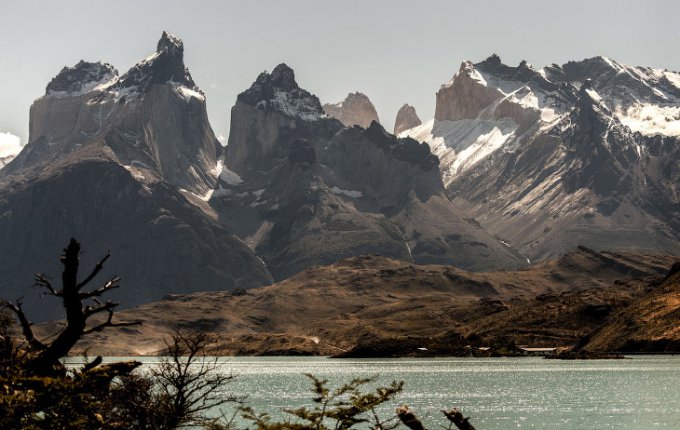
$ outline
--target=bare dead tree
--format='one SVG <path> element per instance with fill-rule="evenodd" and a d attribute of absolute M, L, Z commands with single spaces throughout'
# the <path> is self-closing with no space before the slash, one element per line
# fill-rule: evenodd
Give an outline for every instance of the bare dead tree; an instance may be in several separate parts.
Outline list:
<path fill-rule="evenodd" d="M 97 263 L 89 275 L 79 283 L 78 278 L 80 245 L 73 237 L 60 259 L 64 266 L 61 289 L 55 288 L 49 278 L 41 273 L 36 274 L 36 286 L 43 288 L 46 294 L 62 299 L 66 314 L 66 326 L 51 343 L 45 343 L 37 339 L 33 332 L 31 323 L 23 311 L 21 300 L 7 305 L 16 315 L 21 325 L 23 335 L 28 345 L 28 369 L 37 374 L 47 375 L 64 371 L 59 359 L 66 355 L 84 335 L 102 330 L 108 327 L 114 327 L 136 325 L 140 322 L 113 322 L 114 309 L 120 304 L 110 301 L 102 302 L 98 299 L 108 291 L 119 287 L 120 278 L 114 276 L 100 287 L 86 291 L 85 287 L 100 273 L 109 257 L 109 253 Z M 107 318 L 104 322 L 88 328 L 88 319 L 92 316 L 106 312 Z M 85 366 L 84 370 L 93 370 L 101 361 L 101 357 L 97 357 L 95 361 Z M 121 366 L 113 366 L 110 371 Z M 85 301 L 92 301 L 86 305 Z"/>
<path fill-rule="evenodd" d="M 188 425 L 201 425 L 206 423 L 205 412 L 212 409 L 231 403 L 241 403 L 244 398 L 221 392 L 223 386 L 233 380 L 233 374 L 216 371 L 218 364 L 218 357 L 205 357 L 210 344 L 214 339 L 208 334 L 201 332 L 184 333 L 177 330 L 166 344 L 167 348 L 165 352 L 166 358 L 151 372 L 156 386 L 160 389 L 162 397 L 166 399 L 165 403 L 166 428 L 176 428 Z"/>

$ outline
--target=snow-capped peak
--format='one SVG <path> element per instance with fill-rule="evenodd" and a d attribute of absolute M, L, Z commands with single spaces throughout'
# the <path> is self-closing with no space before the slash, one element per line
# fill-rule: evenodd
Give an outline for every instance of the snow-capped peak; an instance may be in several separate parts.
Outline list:
<path fill-rule="evenodd" d="M 64 96 L 76 96 L 88 93 L 96 89 L 104 89 L 117 81 L 118 77 L 118 71 L 111 64 L 99 62 L 86 62 L 82 60 L 72 67 L 64 67 L 48 84 L 46 88 L 46 95 L 55 97 Z"/>
<path fill-rule="evenodd" d="M 429 144 L 433 153 L 438 156 L 445 183 L 450 183 L 455 177 L 476 166 L 484 165 L 500 154 L 519 150 L 524 143 L 541 134 L 562 135 L 578 123 L 581 132 L 600 136 L 608 149 L 610 143 L 616 145 L 616 137 L 612 138 L 609 131 L 616 130 L 617 136 L 624 132 L 622 126 L 645 135 L 680 136 L 680 74 L 668 70 L 628 66 L 604 56 L 569 62 L 563 65 L 552 64 L 536 70 L 525 60 L 515 67 L 504 65 L 496 54 L 481 62 L 464 61 L 452 79 L 441 87 L 437 95 L 437 105 L 434 119 L 400 134 Z M 630 147 L 630 142 L 622 143 L 622 147 Z"/>
<path fill-rule="evenodd" d="M 164 31 L 158 43 L 156 52 L 138 63 L 122 76 L 116 86 L 119 90 L 133 87 L 135 92 L 143 92 L 153 84 L 165 84 L 169 83 L 178 84 L 202 95 L 202 91 L 197 87 L 183 61 L 183 42 L 178 38 Z"/>
<path fill-rule="evenodd" d="M 313 121 L 318 119 L 324 114 L 318 98 L 305 90 L 300 88 L 295 80 L 294 72 L 287 64 L 281 63 L 271 73 L 265 72 L 261 73 L 251 87 L 238 96 L 238 100 L 262 110 L 279 112 L 289 117 L 306 121 Z"/>
<path fill-rule="evenodd" d="M 157 52 L 168 51 L 172 51 L 179 50 L 183 52 L 183 41 L 179 38 L 165 31 L 164 30 L 157 45 Z"/>
<path fill-rule="evenodd" d="M 183 61 L 183 42 L 178 38 L 164 31 L 157 45 L 157 51 L 140 61 L 120 77 L 118 72 L 111 64 L 99 62 L 94 63 L 82 61 L 71 67 L 64 67 L 56 77 L 46 87 L 46 97 L 76 97 L 98 91 L 108 93 L 109 98 L 130 100 L 143 93 L 154 84 L 169 84 L 174 87 L 179 97 L 188 100 L 192 98 L 204 100 L 204 94 L 194 82 Z M 97 103 L 107 98 L 104 94 L 103 96 L 91 99 L 93 103 Z"/>

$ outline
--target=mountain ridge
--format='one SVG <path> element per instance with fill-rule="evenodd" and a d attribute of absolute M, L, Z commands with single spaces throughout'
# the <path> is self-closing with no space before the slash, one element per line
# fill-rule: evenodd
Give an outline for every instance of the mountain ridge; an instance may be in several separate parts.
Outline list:
<path fill-rule="evenodd" d="M 678 187 L 680 170 L 674 161 L 679 150 L 675 127 L 680 125 L 680 88 L 673 83 L 680 75 L 658 69 L 624 66 L 603 56 L 535 70 L 523 60 L 517 67 L 505 66 L 496 55 L 479 63 L 463 62 L 457 74 L 439 89 L 435 119 L 401 134 L 428 143 L 439 158 L 448 196 L 491 232 L 514 246 L 533 261 L 555 256 L 579 244 L 601 249 L 614 247 L 663 250 L 677 254 L 680 235 Z M 638 120 L 639 113 L 649 111 L 664 118 L 662 126 L 651 120 Z"/>

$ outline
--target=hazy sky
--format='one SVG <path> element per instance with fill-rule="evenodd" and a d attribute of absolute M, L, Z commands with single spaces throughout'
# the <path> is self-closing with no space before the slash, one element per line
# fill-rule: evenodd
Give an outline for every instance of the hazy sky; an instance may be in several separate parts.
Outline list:
<path fill-rule="evenodd" d="M 262 70 L 270 70 L 283 61 L 295 70 L 298 83 L 325 102 L 339 102 L 349 91 L 364 91 L 375 104 L 382 123 L 391 131 L 397 109 L 406 102 L 415 106 L 422 120 L 433 117 L 436 90 L 453 76 L 464 59 L 479 61 L 496 52 L 506 64 L 514 65 L 524 58 L 536 67 L 603 54 L 624 63 L 680 70 L 680 1 L 506 1 L 342 1 L 330 2 L 317 0 L 231 1 L 120 0 L 116 1 L 74 0 L 44 1 L 0 0 L 0 132 L 19 135 L 23 145 L 28 137 L 29 107 L 33 100 L 43 94 L 46 84 L 64 65 L 72 65 L 81 60 L 110 62 L 122 73 L 139 60 L 153 52 L 163 29 L 185 40 L 185 61 L 198 85 L 206 92 L 209 115 L 216 135 L 228 136 L 229 111 L 238 93 L 247 88 Z"/>

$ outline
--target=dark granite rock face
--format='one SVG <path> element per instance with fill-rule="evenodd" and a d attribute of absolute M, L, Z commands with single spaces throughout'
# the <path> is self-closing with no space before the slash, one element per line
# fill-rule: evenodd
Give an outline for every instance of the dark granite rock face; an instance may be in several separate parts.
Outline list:
<path fill-rule="evenodd" d="M 409 129 L 416 127 L 422 124 L 422 122 L 418 116 L 414 107 L 407 104 L 404 104 L 400 109 L 397 114 L 395 121 L 394 130 L 394 134 L 397 135 L 402 132 Z"/>
<path fill-rule="evenodd" d="M 292 69 L 284 63 L 282 63 L 275 67 L 270 76 L 271 78 L 271 82 L 273 87 L 281 90 L 282 91 L 291 91 L 299 87 L 295 80 L 294 73 L 293 69 Z"/>
<path fill-rule="evenodd" d="M 302 140 L 297 140 L 299 141 L 295 141 L 288 153 L 288 161 L 293 164 L 298 163 L 306 163 L 310 165 L 316 163 L 316 154 L 314 148 L 306 142 Z"/>
<path fill-rule="evenodd" d="M 73 154 L 73 159 L 61 161 L 33 180 L 0 182 L 0 211 L 5 215 L 0 218 L 0 257 L 5 262 L 0 269 L 0 296 L 13 300 L 23 296 L 27 310 L 36 321 L 63 317 L 58 301 L 39 297 L 39 291 L 31 287 L 34 273 L 40 271 L 58 280 L 62 269 L 58 259 L 62 249 L 72 236 L 83 242 L 82 266 L 90 267 L 110 249 L 112 256 L 100 278 L 101 283 L 115 275 L 122 277 L 122 287 L 109 297 L 129 307 L 159 299 L 167 294 L 255 287 L 268 283 L 271 279 L 265 267 L 260 263 L 247 246 L 191 204 L 185 195 L 163 181 L 151 182 L 141 181 L 117 162 L 93 154 Z"/>

